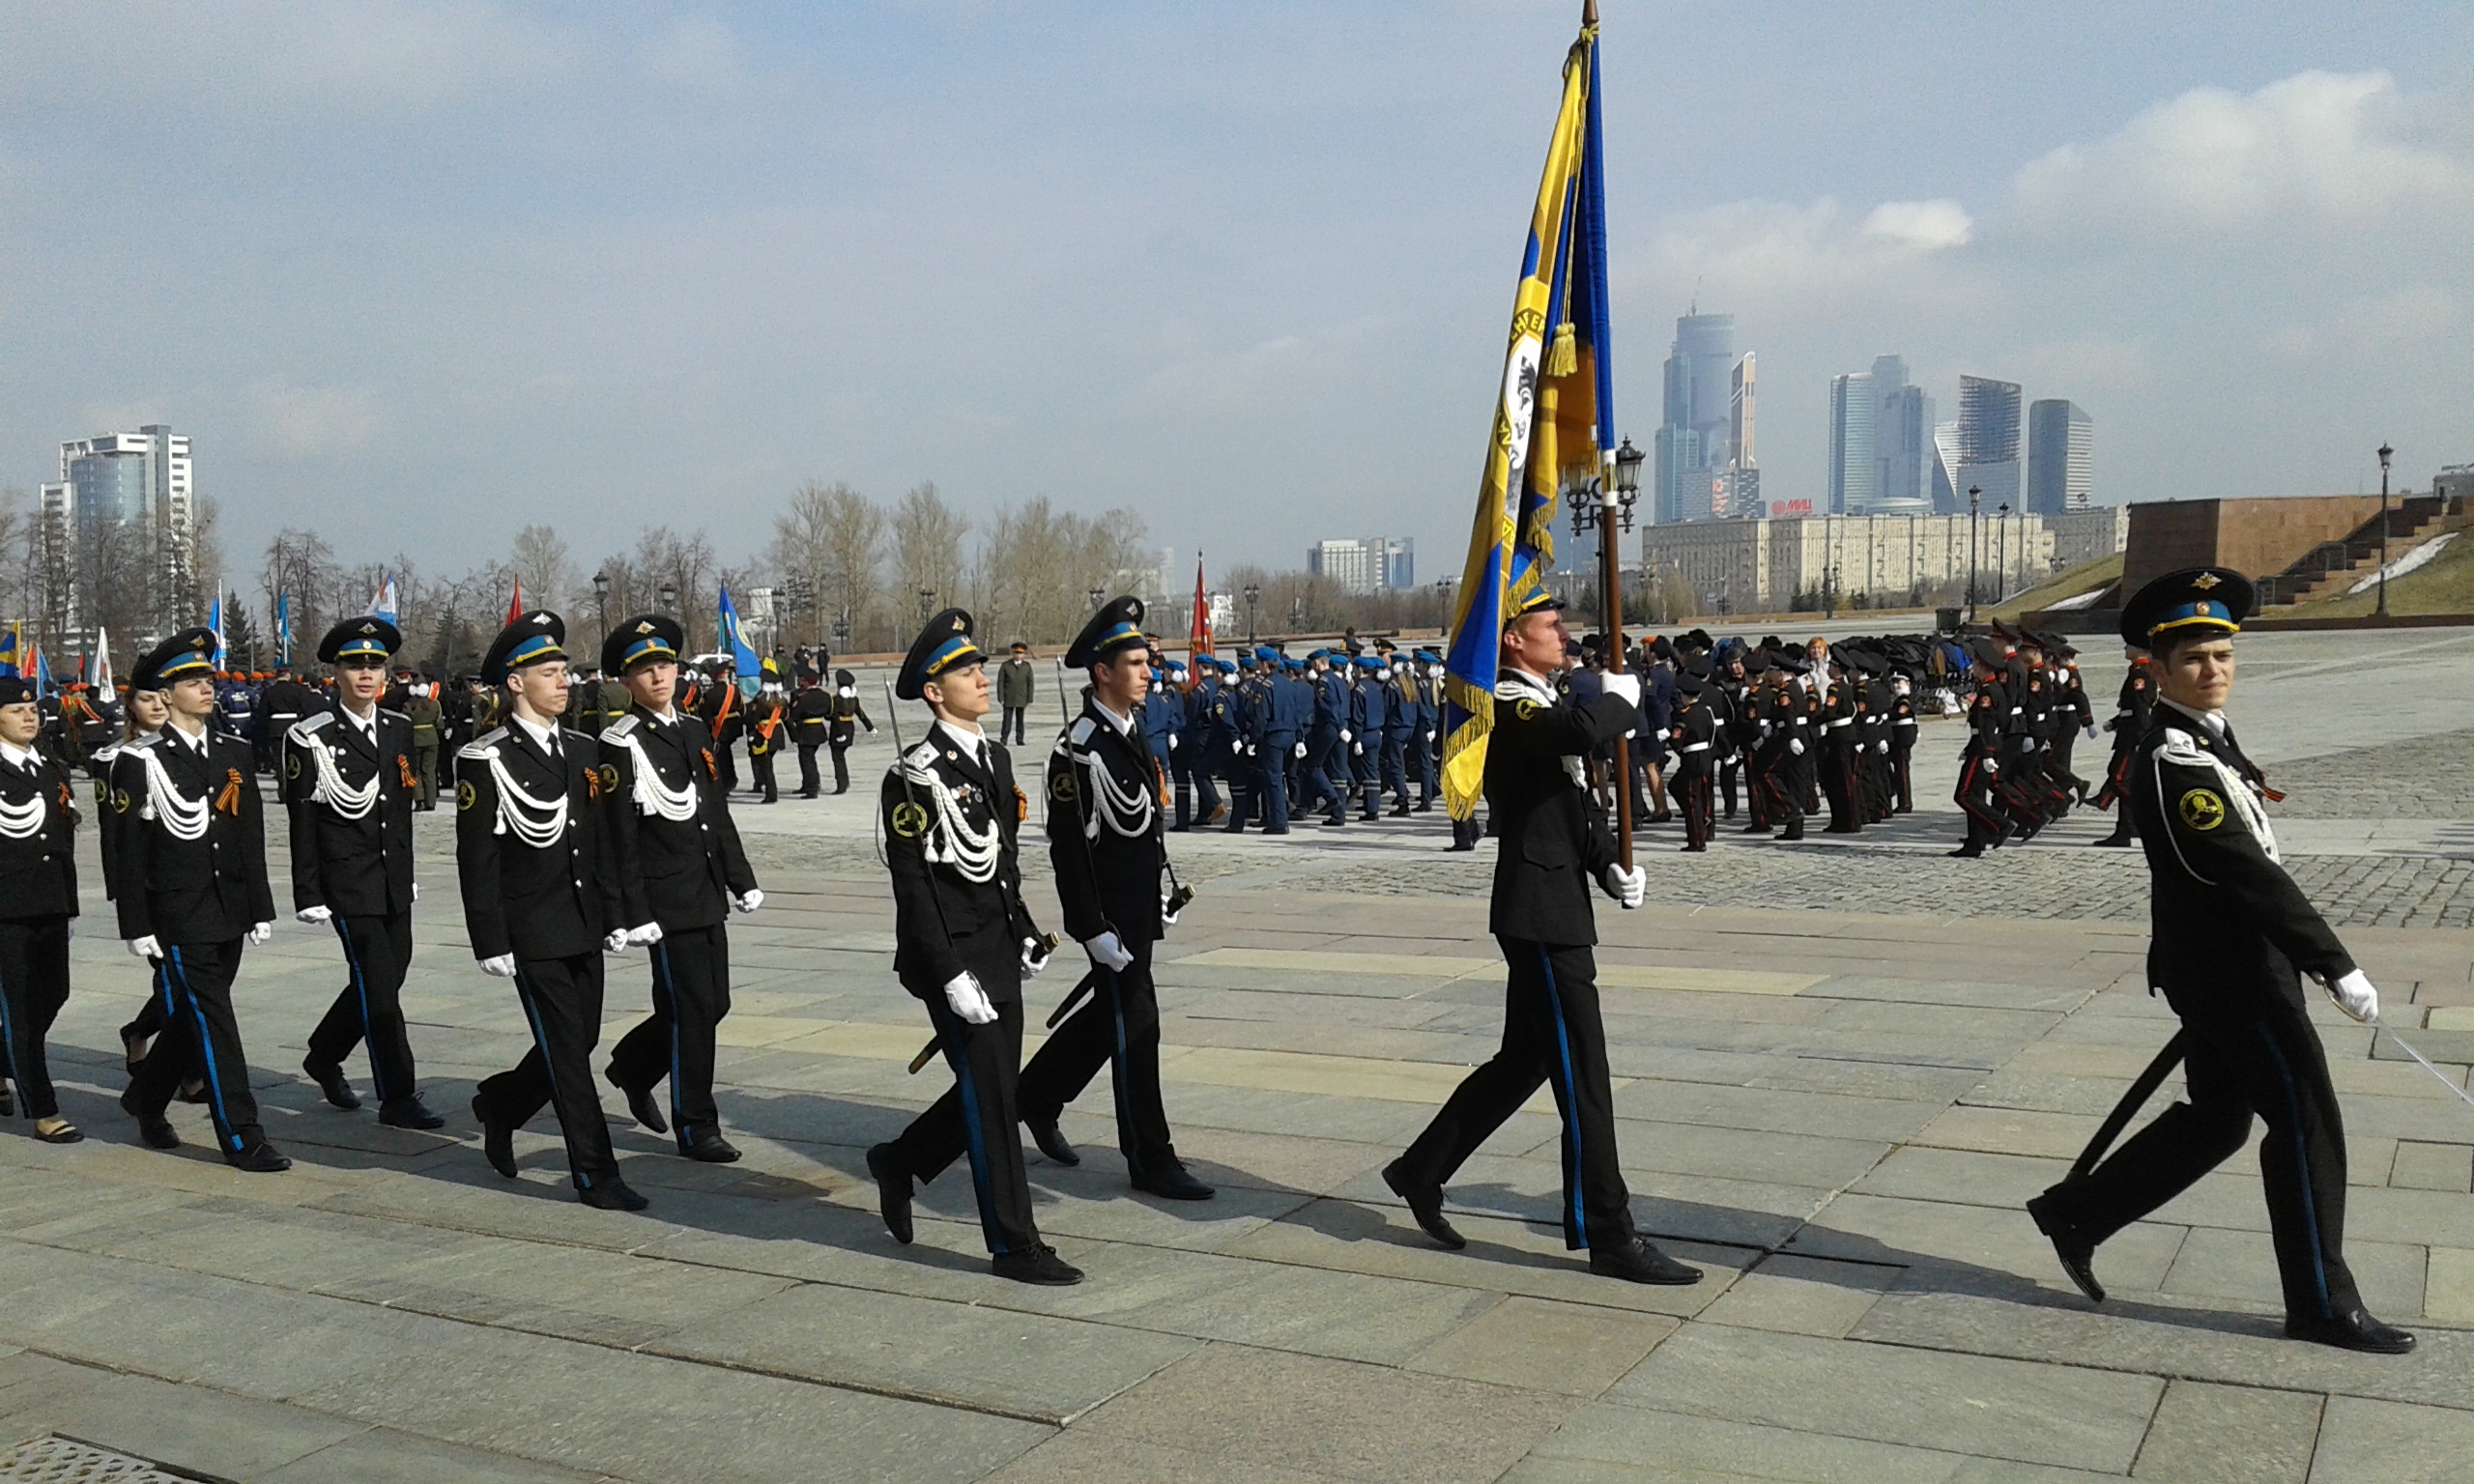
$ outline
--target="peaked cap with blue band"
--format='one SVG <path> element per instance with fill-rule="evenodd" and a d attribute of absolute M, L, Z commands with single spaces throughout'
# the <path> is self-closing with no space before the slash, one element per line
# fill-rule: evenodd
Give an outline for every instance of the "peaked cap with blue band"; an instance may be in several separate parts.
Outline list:
<path fill-rule="evenodd" d="M 2215 638 L 2233 634 L 2256 609 L 2257 591 L 2253 582 L 2237 572 L 2222 568 L 2193 568 L 2167 574 L 2146 584 L 2121 610 L 2119 631 L 2126 643 L 2148 650 L 2159 638 L 2202 631 Z"/>
<path fill-rule="evenodd" d="M 346 659 L 362 657 L 390 658 L 401 646 L 401 634 L 394 623 L 375 616 L 358 616 L 340 620 L 330 629 L 320 643 L 317 656 L 320 662 L 332 665 Z"/>
<path fill-rule="evenodd" d="M 479 671 L 485 684 L 493 688 L 501 687 L 511 671 L 549 661 L 565 659 L 563 620 L 557 614 L 544 610 L 523 614 L 502 630 L 483 658 Z"/>
<path fill-rule="evenodd" d="M 179 679 L 195 675 L 213 675 L 216 640 L 214 630 L 203 627 L 189 627 L 163 641 L 139 661 L 129 676 L 132 690 L 155 692 Z"/>
<path fill-rule="evenodd" d="M 924 685 L 953 671 L 986 662 L 987 656 L 973 642 L 973 619 L 965 610 L 949 609 L 933 617 L 912 643 L 898 673 L 895 688 L 896 699 L 910 700 L 921 699 Z"/>
<path fill-rule="evenodd" d="M 1086 670 L 1125 649 L 1138 646 L 1147 648 L 1150 642 L 1142 630 L 1144 605 L 1138 597 L 1122 596 L 1109 600 L 1091 616 L 1064 655 L 1064 664 L 1071 670 Z"/>
<path fill-rule="evenodd" d="M 626 618 L 609 632 L 601 647 L 601 670 L 610 676 L 622 677 L 630 665 L 661 661 L 677 662 L 685 645 L 682 626 L 673 617 L 655 614 L 645 614 Z"/>

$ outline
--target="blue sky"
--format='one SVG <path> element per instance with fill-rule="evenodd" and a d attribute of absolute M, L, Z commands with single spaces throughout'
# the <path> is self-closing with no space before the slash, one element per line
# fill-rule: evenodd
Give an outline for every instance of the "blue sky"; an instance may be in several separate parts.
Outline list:
<path fill-rule="evenodd" d="M 279 524 L 319 524 L 353 559 L 408 550 L 435 568 L 499 555 L 518 526 L 553 522 L 586 560 L 657 521 L 708 528 L 727 557 L 750 552 L 799 479 L 840 477 L 885 499 L 929 478 L 970 511 L 1042 494 L 1075 507 L 1136 506 L 1161 543 L 1289 566 L 1321 535 L 1410 533 L 1427 579 L 1458 565 L 1527 213 L 1576 4 L 531 6 L 348 4 L 0 6 L 0 486 L 51 479 L 60 440 L 161 419 L 194 437 L 200 488 L 221 499 L 237 573 Z M 1950 412 L 1961 372 L 2008 377 L 2093 414 L 2099 499 L 2354 490 L 2385 437 L 2412 483 L 2474 455 L 2474 7 L 2460 4 L 1993 7 L 1604 3 L 1619 424 L 1646 447 L 1673 319 L 1696 294 L 1760 354 L 1765 494 L 1820 495 L 1827 378 L 1896 351 Z"/>

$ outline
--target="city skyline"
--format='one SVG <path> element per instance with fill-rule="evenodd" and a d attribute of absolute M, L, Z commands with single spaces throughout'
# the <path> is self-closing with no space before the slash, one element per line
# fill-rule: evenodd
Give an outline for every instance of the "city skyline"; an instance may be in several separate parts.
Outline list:
<path fill-rule="evenodd" d="M 1542 112 L 1536 94 L 1570 39 L 1568 5 L 1195 14 L 746 6 L 719 15 L 664 6 L 590 14 L 480 0 L 455 8 L 19 8 L 0 17 L 0 362 L 20 368 L 0 407 L 0 483 L 34 495 L 62 439 L 161 423 L 191 433 L 235 561 L 327 504 L 371 553 L 420 549 L 449 566 L 500 553 L 523 525 L 704 524 L 724 551 L 760 548 L 765 512 L 806 478 L 846 479 L 881 499 L 933 479 L 974 520 L 1041 495 L 1083 511 L 1127 506 L 1221 561 L 1286 564 L 1328 516 L 1457 550 L 1483 441 Z M 1680 310 L 1724 310 L 1760 361 L 1760 493 L 1770 502 L 1827 498 L 1828 382 L 1893 345 L 1917 368 L 1985 370 L 2086 408 L 2105 425 L 2097 498 L 2374 488 L 2383 439 L 2406 486 L 2460 461 L 2474 271 L 2458 249 L 2474 215 L 2464 8 L 2264 5 L 2222 17 L 2105 4 L 2029 17 L 1915 5 L 1890 26 L 1828 14 L 1613 11 L 1604 28 L 1617 433 L 1647 446 L 1662 419 L 1661 353 Z M 113 84 L 128 36 L 145 34 L 160 75 L 140 94 Z M 1924 66 L 1947 86 L 1885 103 L 1861 78 Z M 98 181 L 180 231 L 118 228 Z M 1755 57 L 1719 74 L 1661 58 Z"/>

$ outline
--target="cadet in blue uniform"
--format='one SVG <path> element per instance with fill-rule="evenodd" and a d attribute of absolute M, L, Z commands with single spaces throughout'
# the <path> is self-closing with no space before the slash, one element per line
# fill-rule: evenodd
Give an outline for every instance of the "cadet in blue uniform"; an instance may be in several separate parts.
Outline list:
<path fill-rule="evenodd" d="M 1164 663 L 1155 648 L 1151 689 L 1145 697 L 1141 720 L 1144 740 L 1164 784 L 1169 786 L 1174 809 L 1174 821 L 1168 828 L 1183 831 L 1191 824 L 1191 790 L 1176 755 L 1180 749 L 1184 706 L 1183 684 L 1185 670 L 1181 664 Z"/>
<path fill-rule="evenodd" d="M 1179 827 L 1208 827 L 1223 821 L 1223 807 L 1214 780 L 1214 772 L 1223 764 L 1212 718 L 1220 688 L 1217 658 L 1206 653 L 1193 657 L 1193 680 L 1185 696 L 1180 746 L 1174 755 L 1179 790 Z M 1192 787 L 1192 814 L 1188 814 L 1185 789 Z"/>
<path fill-rule="evenodd" d="M 1293 678 L 1279 671 L 1282 656 L 1272 650 L 1257 650 L 1268 655 L 1261 705 L 1256 710 L 1254 741 L 1262 789 L 1264 834 L 1282 835 L 1289 833 L 1289 771 L 1310 710 L 1309 692 Z"/>
<path fill-rule="evenodd" d="M 1254 668 L 1245 671 L 1225 691 L 1226 723 L 1232 731 L 1230 772 L 1231 813 L 1223 830 L 1226 833 L 1240 833 L 1248 822 L 1256 818 L 1264 805 L 1257 728 L 1265 703 L 1263 670 L 1267 649 L 1258 647 L 1248 659 Z"/>
<path fill-rule="evenodd" d="M 1386 708 L 1380 774 L 1384 787 L 1391 791 L 1395 800 L 1390 817 L 1407 817 L 1412 811 L 1408 781 L 1408 753 L 1416 728 L 1417 689 L 1406 657 L 1388 647 L 1383 651 L 1376 677 L 1385 694 Z"/>
<path fill-rule="evenodd" d="M 2264 808 L 2268 790 L 2223 712 L 2235 675 L 2232 637 L 2255 605 L 2254 585 L 2234 571 L 2202 567 L 2170 574 L 2147 585 L 2122 608 L 2122 637 L 2152 654 L 2159 700 L 2130 769 L 2123 802 L 2134 811 L 2151 877 L 2152 934 L 2146 972 L 2183 1025 L 2121 1110 L 2133 1111 L 2178 1057 L 2188 1093 L 2099 1164 L 2103 1134 L 2065 1180 L 2028 1204 L 2070 1277 L 2094 1301 L 2105 1296 L 2091 1270 L 2096 1245 L 2182 1192 L 2247 1144 L 2255 1118 L 2267 1125 L 2258 1155 L 2289 1336 L 2354 1351 L 2396 1355 L 2413 1348 L 2414 1336 L 2371 1317 L 2342 1254 L 2347 1176 L 2344 1130 L 2325 1053 L 2307 1013 L 2302 976 L 2320 982 L 2345 1014 L 2368 1022 L 2378 1015 L 2377 991 L 2286 871 Z"/>
<path fill-rule="evenodd" d="M 1083 1277 L 1042 1241 L 1035 1226 L 1017 1124 L 1023 982 L 1045 967 L 1049 949 L 1021 896 L 1018 835 L 1028 810 L 1004 746 L 986 737 L 979 723 L 990 708 L 990 684 L 968 613 L 950 609 L 931 619 L 909 649 L 895 683 L 898 699 L 925 700 L 935 719 L 928 736 L 896 759 L 880 787 L 879 817 L 896 901 L 896 975 L 906 989 L 924 1003 L 956 1085 L 894 1139 L 872 1147 L 865 1156 L 888 1229 L 899 1242 L 911 1241 L 913 1182 L 933 1179 L 965 1154 L 994 1273 L 1032 1285 L 1071 1285 Z"/>
<path fill-rule="evenodd" d="M 1591 1271 L 1640 1283 L 1695 1283 L 1702 1273 L 1660 1253 L 1634 1226 L 1618 1152 L 1605 1042 L 1595 979 L 1592 881 L 1632 910 L 1644 900 L 1646 874 L 1622 869 L 1605 818 L 1577 779 L 1574 764 L 1639 724 L 1637 675 L 1608 674 L 1605 696 L 1582 705 L 1561 699 L 1551 682 L 1568 639 L 1558 601 L 1540 592 L 1506 624 L 1482 785 L 1500 845 L 1489 920 L 1508 963 L 1507 1011 L 1501 1049 L 1461 1083 L 1419 1138 L 1381 1173 L 1425 1231 L 1448 1248 L 1466 1244 L 1442 1213 L 1443 1187 L 1459 1166 L 1544 1083 L 1551 1083 L 1563 1126 L 1564 1188 L 1561 1214 L 1568 1248 L 1589 1250 Z"/>
<path fill-rule="evenodd" d="M 283 792 L 289 813 L 295 916 L 304 924 L 332 927 L 343 948 L 349 978 L 309 1039 L 302 1066 L 331 1105 L 349 1110 L 361 1106 L 341 1067 L 343 1058 L 365 1043 L 382 1125 L 416 1129 L 438 1128 L 445 1123 L 421 1101 L 400 997 L 413 950 L 412 910 L 415 898 L 412 817 L 419 790 L 413 722 L 403 714 L 380 706 L 388 661 L 402 642 L 395 625 L 372 615 L 342 619 L 323 638 L 317 656 L 333 670 L 334 698 L 298 720 L 283 737 Z"/>

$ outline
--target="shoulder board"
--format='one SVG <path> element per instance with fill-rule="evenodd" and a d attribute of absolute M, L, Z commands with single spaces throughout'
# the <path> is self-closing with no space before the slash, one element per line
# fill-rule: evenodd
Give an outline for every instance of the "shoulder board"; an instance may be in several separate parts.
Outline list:
<path fill-rule="evenodd" d="M 288 735 L 294 740 L 307 743 L 318 731 L 334 723 L 335 717 L 331 711 L 323 711 L 304 718 L 290 728 Z"/>
<path fill-rule="evenodd" d="M 624 742 L 641 724 L 641 717 L 631 712 L 615 721 L 602 731 L 601 736 L 604 741 Z"/>
<path fill-rule="evenodd" d="M 97 750 L 93 756 L 93 760 L 99 764 L 107 764 L 118 756 L 124 744 L 116 741 Z"/>
<path fill-rule="evenodd" d="M 2163 742 L 2158 754 L 2160 760 L 2178 764 L 2204 767 L 2212 767 L 2214 756 L 2200 746 L 2196 738 L 2186 730 L 2168 727 L 2163 733 Z"/>
<path fill-rule="evenodd" d="M 119 751 L 134 749 L 142 750 L 153 748 L 158 745 L 162 738 L 162 733 L 158 730 L 154 732 L 145 733 L 119 744 Z"/>
<path fill-rule="evenodd" d="M 941 751 L 937 745 L 930 741 L 923 741 L 910 749 L 904 756 L 904 760 L 921 768 L 931 767 L 938 758 Z"/>
<path fill-rule="evenodd" d="M 493 729 L 459 749 L 458 757 L 467 759 L 479 760 L 495 756 L 499 745 L 507 738 L 507 729 L 502 727 Z"/>
<path fill-rule="evenodd" d="M 409 724 L 411 720 L 408 714 L 404 711 L 381 707 L 378 714 L 383 717 L 390 718 Z"/>
<path fill-rule="evenodd" d="M 1073 745 L 1078 748 L 1087 746 L 1095 729 L 1095 723 L 1090 717 L 1085 716 L 1077 719 L 1067 733 Z"/>

